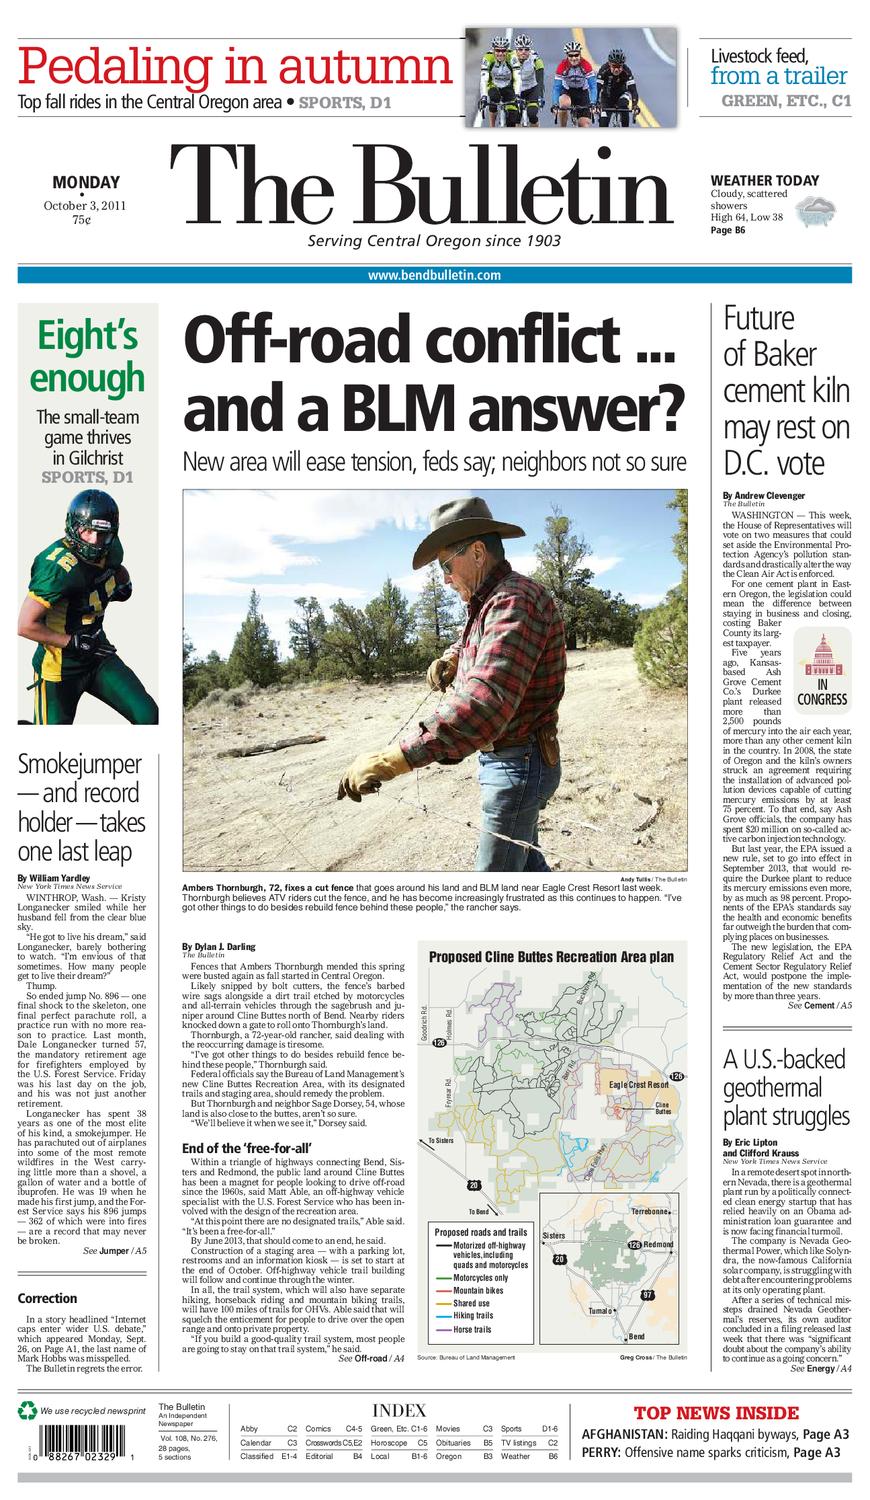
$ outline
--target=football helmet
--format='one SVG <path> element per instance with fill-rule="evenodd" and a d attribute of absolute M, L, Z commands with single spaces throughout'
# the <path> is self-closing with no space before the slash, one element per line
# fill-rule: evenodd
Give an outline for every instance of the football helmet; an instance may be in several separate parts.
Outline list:
<path fill-rule="evenodd" d="M 117 505 L 109 494 L 99 489 L 90 489 L 79 492 L 72 500 L 66 514 L 65 537 L 71 551 L 83 561 L 98 562 L 118 535 L 119 523 L 119 513 Z M 96 543 L 82 541 L 81 532 L 94 531 L 100 536 Z"/>

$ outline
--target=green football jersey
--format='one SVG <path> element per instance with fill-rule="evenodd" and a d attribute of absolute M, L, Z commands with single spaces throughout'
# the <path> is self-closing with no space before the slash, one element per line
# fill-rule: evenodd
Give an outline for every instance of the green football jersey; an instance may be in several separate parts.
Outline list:
<path fill-rule="evenodd" d="M 74 555 L 64 538 L 53 542 L 33 559 L 28 594 L 47 608 L 45 623 L 50 630 L 59 634 L 73 634 L 83 628 L 100 622 L 116 586 L 112 573 L 123 561 L 123 547 L 116 537 L 98 563 L 85 562 Z M 92 670 L 94 662 L 77 656 L 67 648 L 53 647 L 38 643 L 32 661 L 35 673 L 45 681 L 58 682 Z"/>

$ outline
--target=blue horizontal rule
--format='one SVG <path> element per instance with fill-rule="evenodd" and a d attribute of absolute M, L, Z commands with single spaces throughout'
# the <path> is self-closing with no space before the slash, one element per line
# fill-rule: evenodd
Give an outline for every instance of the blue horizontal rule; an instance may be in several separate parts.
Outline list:
<path fill-rule="evenodd" d="M 523 284 L 697 284 L 712 285 L 851 284 L 851 265 L 701 265 L 547 265 L 478 266 L 408 265 L 403 266 L 347 265 L 41 265 L 23 265 L 18 267 L 19 284 L 125 284 L 343 284 L 366 285 L 465 284 L 476 285 Z"/>

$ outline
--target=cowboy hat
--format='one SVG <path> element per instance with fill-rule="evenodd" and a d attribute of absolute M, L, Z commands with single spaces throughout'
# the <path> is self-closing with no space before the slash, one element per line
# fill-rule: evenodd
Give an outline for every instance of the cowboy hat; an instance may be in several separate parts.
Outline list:
<path fill-rule="evenodd" d="M 480 496 L 447 501 L 430 512 L 430 533 L 415 551 L 412 566 L 416 570 L 432 562 L 440 550 L 463 540 L 493 534 L 505 537 L 521 537 L 527 535 L 522 528 L 513 524 L 495 520 L 486 502 Z"/>

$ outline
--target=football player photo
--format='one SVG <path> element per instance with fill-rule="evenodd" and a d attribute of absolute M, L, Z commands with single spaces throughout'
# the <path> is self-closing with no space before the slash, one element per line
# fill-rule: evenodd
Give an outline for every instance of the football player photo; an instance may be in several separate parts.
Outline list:
<path fill-rule="evenodd" d="M 158 707 L 132 669 L 126 665 L 105 633 L 105 617 L 110 605 L 129 602 L 134 588 L 128 570 L 123 564 L 124 551 L 119 538 L 119 509 L 113 498 L 101 489 L 85 489 L 74 497 L 67 512 L 64 535 L 48 544 L 33 560 L 28 591 L 19 614 L 18 635 L 37 644 L 33 657 L 33 723 L 39 725 L 72 725 L 83 694 L 90 694 L 134 725 L 152 725 L 158 723 Z"/>

